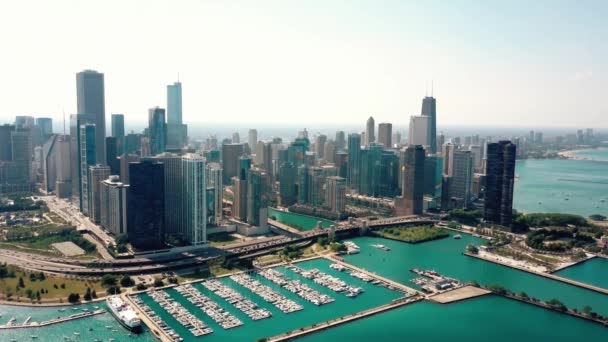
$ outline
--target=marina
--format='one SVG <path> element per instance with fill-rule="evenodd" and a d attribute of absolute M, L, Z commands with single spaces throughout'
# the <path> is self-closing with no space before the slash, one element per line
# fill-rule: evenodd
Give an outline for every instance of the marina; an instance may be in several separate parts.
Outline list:
<path fill-rule="evenodd" d="M 338 278 L 325 273 L 315 268 L 314 269 L 306 270 L 292 264 L 285 266 L 289 269 L 301 275 L 307 279 L 312 279 L 315 283 L 323 286 L 333 291 L 338 293 L 342 293 L 348 297 L 355 297 L 363 293 L 363 289 L 361 287 L 357 287 L 353 286 Z"/>
<path fill-rule="evenodd" d="M 248 274 L 243 273 L 230 276 L 230 279 L 262 297 L 265 301 L 272 304 L 284 313 L 290 313 L 302 310 L 304 307 L 272 290 L 270 287 L 263 285 L 258 281 L 250 277 Z"/>
<path fill-rule="evenodd" d="M 265 269 L 258 272 L 261 276 L 286 289 L 291 292 L 296 294 L 300 297 L 318 306 L 331 303 L 335 300 L 328 295 L 322 294 L 297 280 L 290 279 L 280 272 L 273 269 Z"/>
<path fill-rule="evenodd" d="M 223 309 L 215 302 L 208 297 L 204 295 L 190 284 L 175 287 L 175 290 L 181 294 L 197 307 L 198 307 L 216 322 L 224 329 L 231 329 L 243 325 L 243 322 Z"/>
<path fill-rule="evenodd" d="M 147 293 L 152 299 L 162 307 L 165 311 L 171 315 L 185 328 L 189 330 L 191 334 L 197 337 L 209 334 L 214 331 L 205 324 L 205 323 L 194 315 L 179 303 L 174 300 L 163 290 L 155 291 L 153 290 Z M 183 339 L 176 332 L 169 330 L 165 333 L 176 340 L 180 341 Z M 158 321 L 153 318 L 154 322 L 166 325 L 162 320 L 158 319 Z"/>
<path fill-rule="evenodd" d="M 203 286 L 225 300 L 233 306 L 245 314 L 254 321 L 272 317 L 271 312 L 263 308 L 259 308 L 258 305 L 235 290 L 225 285 L 217 280 L 207 280 L 200 282 Z"/>

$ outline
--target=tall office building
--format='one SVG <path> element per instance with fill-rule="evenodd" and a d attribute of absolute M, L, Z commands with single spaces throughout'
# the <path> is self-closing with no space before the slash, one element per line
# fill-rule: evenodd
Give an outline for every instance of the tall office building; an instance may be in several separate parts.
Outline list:
<path fill-rule="evenodd" d="M 253 150 L 256 148 L 258 140 L 258 134 L 256 129 L 249 129 L 248 134 L 248 144 L 250 149 Z"/>
<path fill-rule="evenodd" d="M 501 141 L 497 143 L 488 143 L 487 148 L 486 175 L 485 202 L 484 207 L 484 220 L 499 224 L 505 226 L 511 225 L 513 209 L 512 210 L 515 172 L 516 146 L 509 141 Z"/>
<path fill-rule="evenodd" d="M 76 162 L 71 156 L 70 152 L 71 144 L 69 135 L 60 135 L 56 140 L 54 148 L 56 171 L 56 180 L 55 193 L 58 198 L 68 198 L 71 196 L 72 186 L 72 164 Z"/>
<path fill-rule="evenodd" d="M 114 137 L 106 137 L 105 141 L 106 153 L 106 157 L 105 164 L 109 166 L 111 170 L 111 175 L 120 175 L 120 162 L 118 158 L 119 154 L 119 143 L 118 138 Z"/>
<path fill-rule="evenodd" d="M 435 155 L 427 155 L 425 158 L 425 168 L 424 175 L 425 173 L 424 182 L 424 194 L 435 198 L 438 182 L 438 178 L 440 178 L 441 173 L 438 167 L 439 158 Z"/>
<path fill-rule="evenodd" d="M 266 185 L 267 176 L 263 170 L 259 169 L 249 169 L 247 178 L 247 223 L 251 225 L 263 228 L 267 227 L 268 210 L 267 197 L 267 183 Z"/>
<path fill-rule="evenodd" d="M 433 154 L 437 153 L 437 145 L 436 118 L 436 99 L 433 97 L 426 96 L 423 100 L 422 104 L 421 115 L 426 116 L 430 118 L 428 126 L 429 146 L 429 153 Z"/>
<path fill-rule="evenodd" d="M 123 139 L 125 135 L 124 116 L 123 114 L 112 114 L 111 117 L 111 136 L 116 138 Z"/>
<path fill-rule="evenodd" d="M 315 152 L 317 156 L 317 158 L 322 159 L 324 159 L 325 144 L 327 140 L 327 136 L 322 134 L 315 136 Z"/>
<path fill-rule="evenodd" d="M 13 125 L 5 124 L 0 126 L 0 161 L 12 161 L 12 153 L 11 136 L 11 132 L 15 130 L 15 126 Z"/>
<path fill-rule="evenodd" d="M 232 178 L 238 175 L 239 165 L 239 158 L 244 154 L 244 148 L 243 144 L 222 144 L 222 157 L 223 179 L 224 184 L 229 184 Z"/>
<path fill-rule="evenodd" d="M 56 148 L 56 142 L 58 139 L 58 135 L 53 135 L 42 145 L 42 188 L 45 192 L 50 193 L 55 190 L 57 175 L 57 166 L 56 164 L 57 160 L 56 155 L 57 151 Z"/>
<path fill-rule="evenodd" d="M 383 176 L 381 172 L 381 161 L 384 148 L 381 144 L 371 143 L 366 149 L 361 150 L 360 175 L 360 182 L 358 192 L 363 195 L 376 197 L 380 195 L 380 181 Z"/>
<path fill-rule="evenodd" d="M 284 207 L 289 207 L 297 202 L 297 168 L 293 163 L 289 162 L 283 162 L 280 167 L 279 176 L 279 204 Z"/>
<path fill-rule="evenodd" d="M 53 125 L 52 118 L 47 118 L 41 117 L 36 119 L 36 127 L 37 125 L 43 138 L 44 139 L 45 139 L 50 136 L 53 132 Z"/>
<path fill-rule="evenodd" d="M 469 204 L 471 197 L 473 175 L 472 166 L 472 157 L 470 151 L 456 150 L 453 154 L 453 161 L 452 182 L 449 188 L 449 194 L 456 206 L 463 208 L 467 208 Z"/>
<path fill-rule="evenodd" d="M 101 202 L 100 206 L 101 226 L 108 230 L 116 236 L 127 233 L 127 196 L 129 185 L 122 184 L 117 175 L 111 175 L 109 178 L 101 182 Z"/>
<path fill-rule="evenodd" d="M 150 144 L 150 155 L 155 156 L 153 155 L 159 154 L 165 152 L 166 148 L 166 134 L 167 132 L 165 120 L 165 111 L 163 108 L 156 107 L 149 109 L 148 134 Z M 142 156 L 144 155 L 142 152 Z"/>
<path fill-rule="evenodd" d="M 425 152 L 422 146 L 418 145 L 413 146 L 409 145 L 405 150 L 404 155 L 405 159 L 401 172 L 403 188 L 402 191 L 402 196 L 397 198 L 395 202 L 395 208 L 397 215 L 421 215 L 423 210 L 424 176 L 424 170 Z"/>
<path fill-rule="evenodd" d="M 247 180 L 240 177 L 232 177 L 233 193 L 233 199 L 232 216 L 237 220 L 245 222 L 247 219 Z"/>
<path fill-rule="evenodd" d="M 141 147 L 141 142 L 142 134 L 130 133 L 125 136 L 122 152 L 124 154 L 136 154 L 140 151 Z"/>
<path fill-rule="evenodd" d="M 325 198 L 326 205 L 330 211 L 340 214 L 345 211 L 346 197 L 346 179 L 336 176 L 326 177 L 326 200 Z"/>
<path fill-rule="evenodd" d="M 80 163 L 79 167 L 80 187 L 80 210 L 84 215 L 89 216 L 90 214 L 90 205 L 89 205 L 91 190 L 90 186 L 89 169 L 92 166 L 96 164 L 97 149 L 96 142 L 97 138 L 96 131 L 96 124 L 84 124 L 80 126 L 80 142 L 79 151 L 80 157 L 79 161 Z"/>
<path fill-rule="evenodd" d="M 99 224 L 101 221 L 101 206 L 102 200 L 101 196 L 102 190 L 102 182 L 110 177 L 110 170 L 109 166 L 97 164 L 89 167 L 89 211 L 89 216 L 95 224 Z"/>
<path fill-rule="evenodd" d="M 390 149 L 388 148 L 392 148 L 392 124 L 390 123 L 380 123 L 378 127 L 378 143 L 383 144 L 385 148 Z"/>
<path fill-rule="evenodd" d="M 91 70 L 86 70 L 81 72 L 77 73 L 76 77 L 77 83 L 77 113 L 90 116 L 92 121 L 95 125 L 96 129 L 95 145 L 97 146 L 95 159 L 102 162 L 106 159 L 105 154 L 105 139 L 106 135 L 105 124 L 105 102 L 104 79 L 104 74 Z"/>
<path fill-rule="evenodd" d="M 355 190 L 359 189 L 360 183 L 360 175 L 361 153 L 361 135 L 354 133 L 348 135 L 348 161 L 347 165 L 348 171 L 348 177 L 347 179 L 349 188 Z"/>
<path fill-rule="evenodd" d="M 31 116 L 16 116 L 15 121 L 15 128 L 19 130 L 28 129 L 33 129 L 35 125 L 35 118 Z"/>
<path fill-rule="evenodd" d="M 31 132 L 31 130 L 26 128 L 24 129 L 18 129 L 11 132 L 11 153 L 16 178 L 18 183 L 27 184 L 31 184 L 33 179 L 32 160 L 34 149 Z"/>
<path fill-rule="evenodd" d="M 365 140 L 365 146 L 367 146 L 371 143 L 375 142 L 376 141 L 375 136 L 375 123 L 374 118 L 370 116 L 367 121 L 366 123 Z"/>
<path fill-rule="evenodd" d="M 324 193 L 325 177 L 323 168 L 314 166 L 308 168 L 307 195 L 307 203 L 315 207 L 319 207 L 323 206 L 325 198 Z"/>
<path fill-rule="evenodd" d="M 207 207 L 209 208 L 207 216 L 208 223 L 212 225 L 217 225 L 221 222 L 223 215 L 223 192 L 222 169 L 220 164 L 216 162 L 207 163 L 207 173 L 206 177 L 207 183 L 207 189 L 208 193 L 212 188 L 212 196 L 208 196 L 207 201 Z"/>
<path fill-rule="evenodd" d="M 184 189 L 183 193 L 184 197 L 183 203 L 184 207 L 184 226 L 185 230 L 184 239 L 191 245 L 197 245 L 206 243 L 207 239 L 207 206 L 206 201 L 207 197 L 206 164 L 204 157 L 198 154 L 187 154 L 182 157 L 183 183 Z"/>
<path fill-rule="evenodd" d="M 124 184 L 129 184 L 130 177 L 129 168 L 129 164 L 133 162 L 139 162 L 140 160 L 140 156 L 133 154 L 124 154 L 118 158 L 120 163 L 120 181 Z"/>
<path fill-rule="evenodd" d="M 139 162 L 129 164 L 130 181 L 127 204 L 127 224 L 130 243 L 137 248 L 145 249 L 156 248 L 162 246 L 164 238 L 165 221 L 164 216 L 164 198 L 165 194 L 164 185 L 164 165 L 152 159 L 144 159 Z"/>
<path fill-rule="evenodd" d="M 232 135 L 232 143 L 235 144 L 239 144 L 240 142 L 240 136 L 238 132 L 234 132 Z"/>
<path fill-rule="evenodd" d="M 187 125 L 183 124 L 182 115 L 182 89 L 180 81 L 167 86 L 167 136 L 166 147 L 173 149 L 179 149 L 187 143 Z"/>
<path fill-rule="evenodd" d="M 431 138 L 429 135 L 429 127 L 431 124 L 431 116 L 411 116 L 410 119 L 409 131 L 408 142 L 409 145 L 422 145 L 425 149 L 429 149 L 431 142 Z"/>
<path fill-rule="evenodd" d="M 335 140 L 336 148 L 338 151 L 347 149 L 346 148 L 346 143 L 345 132 L 343 131 L 337 131 L 336 133 Z"/>
<path fill-rule="evenodd" d="M 74 114 L 70 116 L 70 144 L 71 166 L 71 184 L 72 188 L 71 193 L 72 200 L 71 201 L 74 206 L 78 207 L 81 212 L 83 210 L 82 193 L 82 180 L 81 173 L 82 175 L 81 150 L 82 145 L 81 142 L 81 126 L 88 124 L 94 124 L 94 121 L 90 115 L 82 114 Z M 95 163 L 90 164 L 94 165 Z"/>
<path fill-rule="evenodd" d="M 335 141 L 330 140 L 325 143 L 324 151 L 323 156 L 324 154 L 324 158 L 327 163 L 333 163 L 335 162 L 336 146 L 334 142 Z"/>
<path fill-rule="evenodd" d="M 186 240 L 185 216 L 184 209 L 185 187 L 185 181 L 183 175 L 183 167 L 182 156 L 172 153 L 165 152 L 152 157 L 164 165 L 164 187 L 165 191 L 164 202 L 165 232 L 166 235 L 178 236 Z"/>
<path fill-rule="evenodd" d="M 263 148 L 263 156 L 262 161 L 263 169 L 265 170 L 265 174 L 267 178 L 267 185 L 271 187 L 274 181 L 274 176 L 275 172 L 274 171 L 273 163 L 272 142 L 265 142 Z"/>

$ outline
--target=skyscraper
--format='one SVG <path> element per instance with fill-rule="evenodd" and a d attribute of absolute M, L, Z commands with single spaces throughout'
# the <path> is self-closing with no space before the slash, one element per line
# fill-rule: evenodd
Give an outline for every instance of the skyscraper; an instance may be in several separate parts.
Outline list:
<path fill-rule="evenodd" d="M 325 144 L 327 140 L 327 136 L 323 134 L 322 134 L 315 136 L 315 152 L 317 156 L 317 158 L 322 159 L 324 159 L 324 156 Z"/>
<path fill-rule="evenodd" d="M 159 154 L 165 152 L 166 148 L 166 134 L 167 132 L 165 120 L 165 110 L 158 107 L 153 108 L 149 109 L 149 120 L 148 133 L 150 141 L 150 151 L 151 155 Z"/>
<path fill-rule="evenodd" d="M 473 176 L 472 167 L 472 157 L 470 151 L 456 150 L 453 154 L 453 161 L 452 182 L 449 188 L 450 196 L 453 200 L 456 199 L 455 203 L 458 207 L 467 208 L 470 202 Z"/>
<path fill-rule="evenodd" d="M 375 123 L 374 118 L 370 116 L 367 121 L 366 123 L 365 140 L 365 146 L 367 146 L 371 143 L 375 142 Z"/>
<path fill-rule="evenodd" d="M 267 228 L 267 212 L 268 208 L 267 199 L 267 187 L 266 183 L 267 177 L 264 171 L 259 169 L 249 169 L 247 178 L 247 223 L 251 225 L 263 228 Z"/>
<path fill-rule="evenodd" d="M 501 141 L 497 143 L 488 143 L 487 148 L 486 175 L 486 188 L 485 193 L 484 216 L 484 220 L 506 226 L 511 225 L 512 221 L 513 208 L 512 210 L 515 172 L 516 146 L 509 141 Z"/>
<path fill-rule="evenodd" d="M 186 240 L 184 207 L 183 203 L 185 196 L 184 191 L 185 181 L 183 175 L 183 167 L 182 156 L 172 153 L 165 152 L 152 157 L 164 164 L 164 185 L 165 193 L 164 200 L 165 234 L 181 238 Z"/>
<path fill-rule="evenodd" d="M 70 149 L 70 135 L 60 135 L 55 143 L 55 153 L 56 163 L 55 161 L 56 169 L 56 181 L 55 192 L 58 198 L 68 198 L 71 196 L 72 186 L 72 164 L 76 162 L 75 160 L 71 158 Z"/>
<path fill-rule="evenodd" d="M 405 159 L 401 170 L 403 181 L 402 197 L 398 197 L 395 202 L 395 208 L 397 215 L 421 215 L 423 210 L 424 174 L 425 151 L 421 145 L 410 146 L 405 149 L 404 155 Z"/>
<path fill-rule="evenodd" d="M 207 195 L 206 191 L 207 187 L 206 177 L 206 165 L 204 157 L 198 154 L 186 154 L 182 159 L 183 168 L 184 198 L 183 202 L 184 208 L 185 233 L 184 238 L 190 245 L 197 245 L 206 243 L 207 239 L 207 210 L 206 199 Z"/>
<path fill-rule="evenodd" d="M 116 236 L 127 233 L 127 195 L 129 186 L 120 182 L 118 176 L 114 175 L 101 182 L 101 206 L 100 210 L 101 214 L 101 225 Z"/>
<path fill-rule="evenodd" d="M 96 142 L 97 135 L 96 134 L 96 124 L 84 124 L 80 126 L 80 140 L 79 153 L 80 157 L 79 161 L 80 193 L 80 209 L 82 213 L 88 216 L 90 213 L 90 206 L 89 205 L 91 189 L 90 190 L 89 168 L 96 164 L 97 149 Z"/>
<path fill-rule="evenodd" d="M 81 165 L 81 140 L 80 127 L 85 124 L 93 122 L 89 116 L 84 114 L 74 114 L 70 116 L 70 146 L 71 168 L 71 182 L 72 188 L 71 192 L 72 200 L 72 204 L 76 206 L 82 211 Z"/>
<path fill-rule="evenodd" d="M 112 114 L 111 117 L 111 121 L 112 135 L 110 136 L 117 138 L 121 140 L 123 139 L 125 135 L 124 120 L 124 115 L 122 114 Z"/>
<path fill-rule="evenodd" d="M 431 124 L 431 117 L 427 116 L 411 116 L 410 119 L 409 129 L 408 144 L 411 145 L 422 145 L 425 149 L 429 149 L 431 142 L 431 138 L 429 135 L 429 128 Z"/>
<path fill-rule="evenodd" d="M 392 148 L 392 124 L 390 123 L 380 123 L 378 127 L 378 141 L 379 143 L 384 145 L 385 148 Z"/>
<path fill-rule="evenodd" d="M 105 164 L 109 166 L 111 170 L 111 175 L 120 175 L 120 162 L 118 158 L 119 154 L 119 145 L 118 138 L 114 137 L 106 137 L 105 141 L 106 151 L 106 159 Z"/>
<path fill-rule="evenodd" d="M 180 81 L 167 86 L 167 134 L 166 147 L 173 149 L 179 149 L 187 143 L 187 125 L 183 124 L 182 115 L 182 89 Z"/>
<path fill-rule="evenodd" d="M 89 215 L 92 221 L 98 225 L 101 221 L 101 206 L 102 200 L 101 196 L 102 188 L 102 182 L 110 177 L 110 170 L 109 166 L 97 164 L 89 167 L 89 211 Z"/>
<path fill-rule="evenodd" d="M 348 182 L 348 186 L 352 189 L 358 190 L 360 183 L 360 175 L 361 153 L 361 135 L 354 133 L 348 135 L 348 176 L 347 180 Z"/>
<path fill-rule="evenodd" d="M 345 211 L 346 195 L 346 179 L 339 177 L 335 176 L 331 176 L 326 178 L 326 205 L 330 211 L 341 214 Z"/>
<path fill-rule="evenodd" d="M 223 192 L 222 171 L 221 164 L 214 162 L 207 164 L 207 174 L 206 178 L 207 182 L 207 190 L 213 189 L 213 194 L 212 203 L 207 202 L 207 208 L 213 207 L 212 215 L 208 214 L 207 218 L 209 223 L 215 225 L 219 224 L 222 219 L 223 215 Z"/>
<path fill-rule="evenodd" d="M 336 149 L 337 151 L 344 150 L 346 147 L 345 131 L 337 131 L 336 134 L 335 139 Z"/>
<path fill-rule="evenodd" d="M 47 118 L 41 117 L 36 119 L 36 124 L 38 127 L 44 139 L 53 133 L 53 125 L 52 118 Z"/>
<path fill-rule="evenodd" d="M 431 154 L 435 154 L 437 152 L 436 129 L 436 99 L 433 97 L 426 96 L 423 100 L 422 104 L 421 115 L 430 117 L 428 128 L 429 144 L 429 149 Z"/>
<path fill-rule="evenodd" d="M 244 146 L 241 144 L 222 144 L 222 157 L 223 179 L 224 184 L 229 184 L 232 178 L 238 175 L 239 165 L 239 159 L 243 154 L 244 150 Z"/>
<path fill-rule="evenodd" d="M 297 188 L 296 184 L 297 180 L 297 168 L 293 163 L 289 162 L 283 162 L 280 167 L 279 176 L 279 204 L 284 207 L 288 207 L 296 203 L 297 199 Z"/>
<path fill-rule="evenodd" d="M 248 143 L 249 147 L 252 151 L 256 148 L 258 140 L 258 134 L 256 129 L 249 129 L 248 134 Z"/>
<path fill-rule="evenodd" d="M 162 246 L 165 232 L 164 207 L 164 165 L 152 159 L 143 159 L 143 161 L 129 164 L 130 182 L 127 204 L 127 223 L 129 240 L 134 247 L 144 249 L 155 248 Z"/>
<path fill-rule="evenodd" d="M 57 168 L 56 164 L 57 160 L 56 155 L 57 152 L 56 147 L 56 142 L 58 139 L 58 135 L 53 135 L 43 144 L 42 149 L 43 154 L 42 165 L 43 172 L 42 173 L 42 187 L 45 192 L 49 193 L 55 190 L 57 175 Z"/>
<path fill-rule="evenodd" d="M 96 160 L 103 161 L 106 159 L 105 154 L 105 139 L 106 135 L 105 124 L 105 103 L 104 74 L 91 70 L 87 70 L 77 73 L 76 77 L 77 83 L 77 113 L 89 115 L 96 128 L 96 133 L 95 144 L 97 148 L 96 153 Z"/>

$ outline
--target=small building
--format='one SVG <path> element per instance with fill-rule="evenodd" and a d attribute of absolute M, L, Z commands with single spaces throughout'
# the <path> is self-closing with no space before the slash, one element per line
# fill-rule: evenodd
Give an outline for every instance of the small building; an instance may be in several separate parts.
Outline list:
<path fill-rule="evenodd" d="M 77 245 L 70 241 L 64 241 L 66 242 L 55 243 L 51 244 L 51 247 L 55 250 L 62 254 L 62 255 L 67 257 L 83 255 L 86 253 L 84 250 Z"/>

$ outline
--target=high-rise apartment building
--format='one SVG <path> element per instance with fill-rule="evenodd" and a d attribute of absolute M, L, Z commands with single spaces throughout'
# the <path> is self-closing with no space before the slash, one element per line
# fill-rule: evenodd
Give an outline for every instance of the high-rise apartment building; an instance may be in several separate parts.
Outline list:
<path fill-rule="evenodd" d="M 360 175 L 361 153 L 361 135 L 354 133 L 348 135 L 348 176 L 347 180 L 349 188 L 352 189 L 358 190 L 360 186 Z"/>
<path fill-rule="evenodd" d="M 119 177 L 115 175 L 111 175 L 109 178 L 101 182 L 101 203 L 100 207 L 101 217 L 100 225 L 116 236 L 123 234 L 127 234 L 127 196 L 129 185 L 126 185 L 120 182 Z"/>
<path fill-rule="evenodd" d="M 345 132 L 343 131 L 338 131 L 336 132 L 335 141 L 336 149 L 337 151 L 344 150 L 346 149 L 346 145 Z"/>
<path fill-rule="evenodd" d="M 330 211 L 340 214 L 345 211 L 346 197 L 346 179 L 341 177 L 336 176 L 326 177 L 326 200 L 325 198 L 326 205 Z"/>
<path fill-rule="evenodd" d="M 375 142 L 376 141 L 375 134 L 375 123 L 374 118 L 370 116 L 367 121 L 366 123 L 365 140 L 365 146 L 367 146 L 371 143 Z"/>
<path fill-rule="evenodd" d="M 183 194 L 184 198 L 183 202 L 184 208 L 184 225 L 185 231 L 184 239 L 191 245 L 197 245 L 206 243 L 207 239 L 207 206 L 206 202 L 207 196 L 206 165 L 204 157 L 198 154 L 187 154 L 182 157 L 183 184 L 184 188 Z"/>
<path fill-rule="evenodd" d="M 217 225 L 221 222 L 223 215 L 223 192 L 222 169 L 220 164 L 216 162 L 207 163 L 207 174 L 206 178 L 207 182 L 207 192 L 212 191 L 212 196 L 208 196 L 207 201 L 208 214 L 207 215 L 208 222 L 212 225 Z"/>
<path fill-rule="evenodd" d="M 408 141 L 409 145 L 422 145 L 425 149 L 429 149 L 431 141 L 429 134 L 429 127 L 431 124 L 431 116 L 411 116 L 410 119 L 409 132 Z"/>
<path fill-rule="evenodd" d="M 297 202 L 297 167 L 293 163 L 289 162 L 283 162 L 280 167 L 279 178 L 279 204 L 284 207 L 289 207 Z"/>
<path fill-rule="evenodd" d="M 112 128 L 111 136 L 119 139 L 119 140 L 123 139 L 125 135 L 124 116 L 123 114 L 112 114 L 111 117 L 111 130 Z"/>
<path fill-rule="evenodd" d="M 164 165 L 164 187 L 165 191 L 164 202 L 165 234 L 180 237 L 186 240 L 185 215 L 184 211 L 185 183 L 183 172 L 183 167 L 182 156 L 172 153 L 165 152 L 152 157 L 156 160 L 160 162 Z"/>
<path fill-rule="evenodd" d="M 232 144 L 222 144 L 222 157 L 223 179 L 224 184 L 229 184 L 232 178 L 238 175 L 239 169 L 239 158 L 243 155 L 244 151 L 244 145 L 231 143 Z"/>
<path fill-rule="evenodd" d="M 513 197 L 515 174 L 516 146 L 509 141 L 501 141 L 497 143 L 488 143 L 487 148 L 486 175 L 484 214 L 484 220 L 506 226 L 510 226 L 512 222 L 513 206 Z"/>
<path fill-rule="evenodd" d="M 267 227 L 268 210 L 267 197 L 267 177 L 264 171 L 256 168 L 257 169 L 249 169 L 247 178 L 247 223 L 251 225 L 263 228 Z"/>
<path fill-rule="evenodd" d="M 258 133 L 256 129 L 249 129 L 248 134 L 248 144 L 250 149 L 253 150 L 256 148 L 258 140 Z"/>
<path fill-rule="evenodd" d="M 101 220 L 101 206 L 102 200 L 101 196 L 102 190 L 102 182 L 110 177 L 110 167 L 103 165 L 97 164 L 89 167 L 89 202 L 88 204 L 89 208 L 88 210 L 90 219 L 96 224 L 100 224 Z"/>
<path fill-rule="evenodd" d="M 165 120 L 165 111 L 163 108 L 156 107 L 149 109 L 148 134 L 150 144 L 150 155 L 155 156 L 153 155 L 159 154 L 165 152 L 166 148 L 166 136 L 167 130 Z M 142 156 L 144 155 L 142 152 Z"/>
<path fill-rule="evenodd" d="M 106 137 L 105 141 L 106 153 L 106 159 L 105 163 L 110 167 L 112 175 L 120 175 L 120 162 L 118 158 L 119 154 L 119 142 L 118 138 L 114 137 Z"/>
<path fill-rule="evenodd" d="M 89 216 L 90 214 L 90 205 L 89 205 L 91 190 L 90 186 L 89 169 L 92 166 L 96 164 L 97 149 L 96 142 L 96 124 L 84 124 L 80 126 L 80 135 L 79 158 L 80 166 L 79 164 L 80 178 L 80 210 L 84 215 Z"/>

